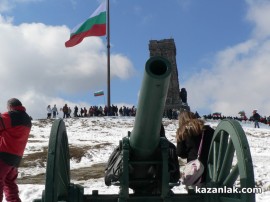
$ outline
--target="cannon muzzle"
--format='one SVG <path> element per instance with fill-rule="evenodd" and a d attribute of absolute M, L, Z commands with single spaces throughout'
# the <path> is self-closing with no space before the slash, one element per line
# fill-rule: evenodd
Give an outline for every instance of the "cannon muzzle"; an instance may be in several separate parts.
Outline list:
<path fill-rule="evenodd" d="M 144 159 L 154 153 L 159 144 L 160 140 L 160 131 L 163 113 L 169 85 L 171 73 L 171 66 L 168 60 L 162 57 L 152 57 L 146 62 L 144 75 L 140 92 L 138 105 L 136 115 L 134 127 L 131 133 L 130 138 L 130 145 L 132 149 L 134 154 L 140 158 Z"/>

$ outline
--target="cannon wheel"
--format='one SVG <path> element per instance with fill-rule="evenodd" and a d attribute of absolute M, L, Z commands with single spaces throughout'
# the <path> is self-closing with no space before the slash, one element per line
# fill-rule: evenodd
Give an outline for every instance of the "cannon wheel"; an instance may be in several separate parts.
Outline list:
<path fill-rule="evenodd" d="M 48 149 L 47 165 L 46 172 L 46 177 L 45 190 L 43 194 L 46 202 L 67 201 L 68 197 L 69 188 L 70 182 L 70 171 L 69 154 L 68 141 L 65 124 L 62 119 L 57 119 L 53 124 L 51 130 Z"/>
<path fill-rule="evenodd" d="M 215 187 L 217 188 L 226 187 L 232 190 L 237 188 L 239 190 L 243 188 L 254 188 L 255 186 L 252 160 L 248 143 L 245 133 L 240 125 L 237 121 L 233 120 L 224 120 L 220 122 L 215 131 L 210 148 L 208 159 L 208 166 L 207 187 Z M 218 201 L 227 202 L 231 201 L 238 202 L 255 202 L 255 193 L 232 193 L 230 194 L 210 194 L 211 201 Z"/>

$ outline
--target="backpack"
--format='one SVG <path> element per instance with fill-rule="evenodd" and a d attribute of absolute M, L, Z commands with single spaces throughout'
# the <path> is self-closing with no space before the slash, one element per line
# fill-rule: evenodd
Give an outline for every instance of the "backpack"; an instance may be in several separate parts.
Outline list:
<path fill-rule="evenodd" d="M 200 184 L 201 180 L 201 177 L 204 172 L 204 166 L 199 159 L 203 142 L 204 132 L 202 134 L 201 142 L 200 140 L 200 145 L 198 150 L 197 159 L 191 161 L 186 164 L 183 171 L 181 178 L 182 184 L 189 186 L 196 185 Z"/>
<path fill-rule="evenodd" d="M 108 187 L 109 186 L 113 183 L 111 182 L 115 182 L 119 181 L 120 177 L 122 173 L 122 157 L 121 150 L 120 146 L 117 146 L 114 150 L 109 158 L 109 159 L 105 168 L 105 183 Z"/>

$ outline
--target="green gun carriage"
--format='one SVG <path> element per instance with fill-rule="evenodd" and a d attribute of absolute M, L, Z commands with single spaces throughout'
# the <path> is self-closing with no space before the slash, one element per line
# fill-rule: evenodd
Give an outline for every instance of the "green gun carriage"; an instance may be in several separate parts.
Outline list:
<path fill-rule="evenodd" d="M 165 137 L 160 137 L 160 126 L 162 119 L 171 73 L 171 65 L 165 58 L 159 57 L 152 57 L 146 62 L 144 75 L 133 131 L 122 139 L 120 145 L 122 149 L 122 174 L 119 180 L 119 194 L 99 194 L 98 190 L 94 190 L 92 194 L 84 195 L 84 187 L 70 182 L 70 160 L 66 127 L 63 120 L 59 119 L 54 122 L 52 127 L 49 141 L 46 174 L 45 190 L 43 191 L 41 199 L 35 199 L 34 202 L 146 202 L 210 202 L 255 202 L 255 193 L 192 193 L 172 194 L 170 190 L 172 186 L 178 185 L 170 183 L 168 169 L 168 141 Z M 208 156 L 208 164 L 206 169 L 208 174 L 206 184 L 206 188 L 223 188 L 221 187 L 235 188 L 240 191 L 243 188 L 254 188 L 255 186 L 252 160 L 248 143 L 244 132 L 240 124 L 234 120 L 222 120 L 215 130 Z M 154 164 L 158 165 L 161 171 L 161 174 L 158 179 L 150 179 L 146 177 L 149 166 Z M 159 185 L 160 194 L 155 194 L 148 192 L 146 188 L 153 180 L 157 180 Z M 135 183 L 138 188 L 141 185 L 143 192 L 136 193 L 129 193 L 129 188 L 134 186 Z M 133 165 L 135 175 L 130 175 L 129 165 Z M 157 150 L 159 150 L 159 158 L 154 157 Z"/>

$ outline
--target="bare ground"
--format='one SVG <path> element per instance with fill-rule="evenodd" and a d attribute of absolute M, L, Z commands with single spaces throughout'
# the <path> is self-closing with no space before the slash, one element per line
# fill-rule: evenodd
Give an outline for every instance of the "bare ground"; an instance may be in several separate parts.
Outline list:
<path fill-rule="evenodd" d="M 104 175 L 105 163 L 98 163 L 100 164 L 95 164 L 90 167 L 86 167 L 73 170 L 70 171 L 71 181 L 83 181 L 91 179 L 95 179 L 104 177 Z M 19 179 L 17 179 L 18 184 L 45 184 L 45 178 L 46 178 L 44 173 L 33 176 L 26 176 Z"/>
<path fill-rule="evenodd" d="M 105 163 L 97 163 L 87 167 L 76 169 L 70 171 L 70 176 L 72 181 L 79 181 L 91 179 L 95 179 L 99 178 L 104 177 Z M 24 156 L 22 161 L 20 167 L 29 167 L 27 168 L 34 167 L 45 167 L 45 163 L 43 163 L 47 161 L 47 156 L 48 148 L 44 147 L 43 151 L 37 152 L 27 155 Z M 69 146 L 70 159 L 72 159 L 78 162 L 80 162 L 82 157 L 86 155 L 89 150 L 94 149 L 101 149 L 111 144 L 108 143 L 99 144 L 95 145 L 80 147 Z M 24 176 L 20 178 L 17 179 L 18 184 L 44 184 L 45 182 L 45 177 L 46 179 L 45 173 L 44 173 L 33 176 Z"/>

